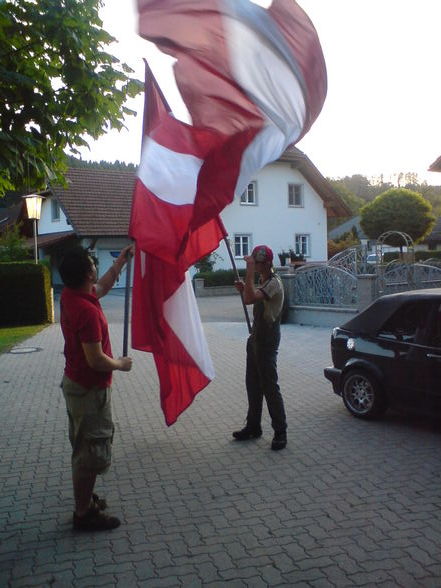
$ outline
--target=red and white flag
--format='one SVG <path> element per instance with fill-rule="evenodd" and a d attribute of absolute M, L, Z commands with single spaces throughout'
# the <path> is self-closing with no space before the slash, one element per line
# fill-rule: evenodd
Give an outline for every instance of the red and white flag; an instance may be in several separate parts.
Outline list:
<path fill-rule="evenodd" d="M 197 217 L 194 206 L 200 172 L 208 153 L 219 143 L 218 134 L 194 129 L 172 117 L 152 74 L 146 67 L 146 100 L 144 122 L 144 137 L 141 160 L 135 185 L 129 233 L 136 242 L 132 319 L 132 347 L 153 353 L 159 376 L 161 403 L 167 425 L 173 424 L 181 413 L 190 405 L 194 398 L 214 377 L 214 371 L 201 323 L 188 270 L 189 266 L 218 247 L 219 241 L 224 235 L 223 225 L 216 216 L 204 221 Z"/>
<path fill-rule="evenodd" d="M 219 219 L 220 212 L 238 194 L 242 193 L 256 172 L 268 163 L 277 159 L 288 146 L 298 141 L 309 129 L 321 110 L 326 94 L 326 68 L 316 31 L 305 13 L 294 0 L 274 0 L 268 11 L 247 0 L 138 0 L 140 34 L 177 59 L 174 67 L 177 84 L 192 119 L 192 125 L 186 125 L 172 117 L 151 74 L 146 83 L 146 100 L 143 149 L 133 200 L 130 234 L 136 241 L 132 323 L 132 347 L 153 352 L 160 380 L 161 400 L 167 424 L 172 424 L 214 374 L 187 271 L 198 259 L 216 249 L 224 231 Z"/>

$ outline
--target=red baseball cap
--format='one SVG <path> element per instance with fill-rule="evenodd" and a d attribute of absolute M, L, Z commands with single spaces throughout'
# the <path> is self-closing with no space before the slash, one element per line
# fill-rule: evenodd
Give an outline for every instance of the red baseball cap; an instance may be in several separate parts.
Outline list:
<path fill-rule="evenodd" d="M 265 245 L 259 245 L 254 248 L 252 252 L 252 256 L 255 260 L 257 262 L 271 262 L 272 264 L 273 258 L 273 253 L 271 249 L 267 246 Z"/>

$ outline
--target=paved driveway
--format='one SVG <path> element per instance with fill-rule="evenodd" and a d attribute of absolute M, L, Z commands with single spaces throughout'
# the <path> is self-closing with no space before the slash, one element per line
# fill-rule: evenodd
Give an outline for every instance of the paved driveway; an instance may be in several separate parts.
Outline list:
<path fill-rule="evenodd" d="M 0 355 L 0 586 L 119 586 L 123 587 L 198 586 L 337 586 L 437 587 L 441 585 L 440 430 L 437 424 L 392 414 L 377 422 L 367 423 L 350 417 L 321 374 L 329 360 L 329 329 L 284 324 L 279 361 L 281 387 L 286 400 L 290 438 L 286 451 L 270 452 L 271 430 L 265 413 L 263 438 L 242 444 L 232 441 L 230 432 L 242 425 L 246 407 L 243 382 L 246 331 L 237 297 L 201 300 L 202 313 L 217 376 L 173 427 L 166 428 L 159 406 L 156 372 L 150 355 L 134 351 L 134 369 L 130 374 L 116 373 L 114 384 L 115 441 L 113 466 L 98 486 L 124 524 L 112 532 L 95 535 L 72 533 L 70 522 L 72 506 L 65 410 L 58 386 L 63 367 L 62 340 L 58 324 L 51 326 L 26 343 L 42 349 L 32 354 Z M 111 332 L 115 353 L 121 353 L 123 297 L 109 296 L 104 304 L 111 319 Z"/>

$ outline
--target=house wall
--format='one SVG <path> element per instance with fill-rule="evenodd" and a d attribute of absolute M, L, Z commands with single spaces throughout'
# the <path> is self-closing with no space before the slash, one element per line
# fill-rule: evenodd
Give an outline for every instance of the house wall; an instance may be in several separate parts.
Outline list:
<path fill-rule="evenodd" d="M 250 234 L 250 248 L 260 244 L 266 244 L 272 248 L 275 256 L 275 265 L 279 264 L 277 253 L 295 248 L 295 233 L 310 235 L 310 254 L 307 261 L 325 261 L 327 257 L 327 216 L 323 201 L 298 170 L 291 168 L 291 164 L 284 162 L 276 162 L 267 166 L 256 175 L 257 189 L 257 205 L 244 205 L 240 203 L 240 195 L 236 195 L 234 201 L 222 212 L 221 217 L 229 236 L 234 256 L 234 234 Z M 303 185 L 304 207 L 288 207 L 288 187 L 290 183 Z M 216 262 L 215 269 L 231 268 L 231 263 L 226 246 L 223 242 L 216 252 L 220 257 Z M 241 256 L 235 259 L 238 269 L 246 266 Z"/>
<path fill-rule="evenodd" d="M 73 230 L 72 226 L 67 221 L 65 214 L 60 207 L 59 214 L 59 220 L 52 219 L 52 203 L 51 205 L 52 197 L 47 197 L 42 204 L 41 217 L 38 223 L 38 234 L 43 234 L 61 232 Z"/>

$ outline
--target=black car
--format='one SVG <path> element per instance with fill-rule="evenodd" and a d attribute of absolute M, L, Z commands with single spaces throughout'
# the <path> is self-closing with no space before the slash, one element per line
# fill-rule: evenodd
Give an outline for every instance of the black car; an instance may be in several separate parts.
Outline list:
<path fill-rule="evenodd" d="M 426 289 L 382 296 L 352 319 L 341 326 L 333 329 L 331 340 L 333 367 L 325 367 L 324 374 L 332 383 L 335 393 L 341 396 L 346 407 L 355 416 L 366 419 L 378 416 L 385 412 L 389 407 L 429 415 L 441 415 L 441 289 Z"/>

